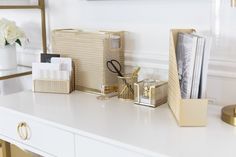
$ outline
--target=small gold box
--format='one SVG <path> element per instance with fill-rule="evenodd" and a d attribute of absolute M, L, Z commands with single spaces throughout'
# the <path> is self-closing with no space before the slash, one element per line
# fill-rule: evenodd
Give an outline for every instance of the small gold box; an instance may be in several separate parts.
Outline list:
<path fill-rule="evenodd" d="M 156 107 L 167 102 L 167 82 L 163 81 L 147 79 L 142 81 L 141 81 L 134 84 L 134 103 L 136 104 L 153 107 Z"/>

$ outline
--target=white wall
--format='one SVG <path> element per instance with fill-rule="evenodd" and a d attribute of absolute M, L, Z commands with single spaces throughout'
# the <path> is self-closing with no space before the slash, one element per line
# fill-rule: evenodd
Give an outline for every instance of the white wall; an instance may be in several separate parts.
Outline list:
<path fill-rule="evenodd" d="M 208 97 L 212 98 L 220 105 L 235 104 L 236 98 L 234 94 L 236 90 L 236 52 L 235 54 L 236 48 L 236 20 L 235 22 L 236 14 L 236 8 L 230 8 L 230 0 L 213 0 L 212 19 L 212 31 L 215 36 L 214 36 L 213 40 L 213 44 L 211 56 L 209 76 L 208 83 Z"/>
<path fill-rule="evenodd" d="M 217 34 L 214 39 L 214 49 L 212 50 L 209 73 L 208 96 L 219 104 L 234 103 L 236 99 L 233 95 L 228 94 L 227 97 L 221 94 L 229 92 L 228 87 L 231 87 L 230 93 L 236 90 L 236 87 L 234 87 L 236 75 L 235 70 L 236 65 L 234 52 L 236 48 L 233 43 L 236 37 L 236 33 L 230 34 L 234 31 L 236 24 L 233 20 L 236 15 L 236 9 L 230 9 L 229 0 L 176 0 L 123 0 L 97 1 L 75 0 L 47 0 L 48 30 L 59 28 L 79 28 L 102 29 L 108 29 L 123 30 L 127 31 L 126 35 L 125 62 L 127 70 L 131 70 L 134 66 L 142 66 L 142 77 L 157 77 L 163 79 L 167 79 L 168 65 L 168 55 L 169 33 L 169 28 L 194 28 L 200 31 Z M 32 42 L 33 47 L 37 48 L 40 47 L 40 17 L 38 11 L 0 11 L 0 16 L 8 17 L 18 22 L 28 33 Z"/>
<path fill-rule="evenodd" d="M 62 28 L 83 28 L 106 29 L 124 30 L 127 31 L 126 36 L 126 46 L 125 50 L 127 70 L 138 65 L 142 67 L 142 72 L 147 76 L 157 76 L 163 79 L 167 79 L 168 61 L 169 33 L 170 28 L 195 28 L 201 31 L 209 31 L 211 26 L 211 1 L 189 1 L 181 0 L 177 3 L 172 0 L 154 0 L 156 1 L 136 0 L 110 1 L 96 1 L 74 0 L 63 0 L 59 1 L 48 1 L 50 27 L 51 29 Z"/>

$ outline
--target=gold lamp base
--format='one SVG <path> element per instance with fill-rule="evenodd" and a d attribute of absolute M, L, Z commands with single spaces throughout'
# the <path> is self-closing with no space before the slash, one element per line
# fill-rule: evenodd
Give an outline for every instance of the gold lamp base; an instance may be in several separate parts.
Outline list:
<path fill-rule="evenodd" d="M 222 107 L 221 119 L 225 122 L 231 125 L 236 126 L 236 105 L 229 105 L 231 106 L 227 106 L 223 108 Z"/>

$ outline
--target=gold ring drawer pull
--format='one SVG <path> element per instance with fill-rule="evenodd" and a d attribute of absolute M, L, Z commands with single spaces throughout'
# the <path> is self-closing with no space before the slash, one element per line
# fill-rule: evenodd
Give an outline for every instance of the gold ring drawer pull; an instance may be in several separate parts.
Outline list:
<path fill-rule="evenodd" d="M 17 132 L 19 136 L 22 140 L 28 140 L 29 138 L 29 131 L 28 133 L 29 129 L 27 123 L 23 122 L 22 122 L 18 124 L 17 128 Z"/>

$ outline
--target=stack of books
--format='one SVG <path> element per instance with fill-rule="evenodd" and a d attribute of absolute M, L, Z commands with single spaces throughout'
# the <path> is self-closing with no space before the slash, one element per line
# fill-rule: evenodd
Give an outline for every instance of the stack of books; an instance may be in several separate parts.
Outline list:
<path fill-rule="evenodd" d="M 205 91 L 206 91 L 207 74 L 208 68 L 208 62 L 210 54 L 211 40 L 209 37 L 207 37 L 200 35 L 195 32 L 191 33 L 184 33 L 180 32 L 179 34 L 178 32 L 177 43 L 177 47 L 176 52 L 177 62 L 178 74 L 180 83 L 181 95 L 183 99 L 193 99 L 204 98 L 206 95 Z"/>

